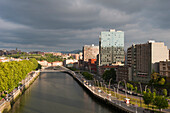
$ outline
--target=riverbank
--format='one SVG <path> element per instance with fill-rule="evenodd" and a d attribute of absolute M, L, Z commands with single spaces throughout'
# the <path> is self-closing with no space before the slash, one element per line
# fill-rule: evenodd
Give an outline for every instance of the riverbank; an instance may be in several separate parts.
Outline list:
<path fill-rule="evenodd" d="M 12 95 L 10 95 L 5 101 L 4 99 L 2 103 L 0 103 L 0 113 L 7 112 L 11 109 L 12 106 L 20 96 L 21 95 L 25 92 L 25 90 L 29 88 L 30 86 L 36 79 L 39 75 L 40 71 L 38 70 L 39 71 L 34 71 L 29 74 L 32 74 L 30 78 L 26 80 L 22 86 L 17 88 L 18 89 L 14 89 Z"/>
<path fill-rule="evenodd" d="M 70 71 L 65 72 L 69 74 L 74 78 L 72 79 L 75 79 L 78 83 L 78 84 L 84 88 L 89 94 L 99 101 L 107 105 L 108 107 L 109 105 L 109 108 L 113 109 L 119 112 L 130 113 L 135 113 L 136 111 L 136 107 L 129 106 L 129 108 L 124 107 L 123 103 L 125 102 L 121 102 L 117 101 L 117 102 L 109 97 L 109 95 L 104 93 L 105 92 L 101 93 L 100 93 L 98 88 L 94 86 L 90 85 L 92 84 L 87 84 L 83 81 L 88 81 L 84 79 L 83 76 L 81 76 L 77 75 L 74 71 L 68 70 Z"/>

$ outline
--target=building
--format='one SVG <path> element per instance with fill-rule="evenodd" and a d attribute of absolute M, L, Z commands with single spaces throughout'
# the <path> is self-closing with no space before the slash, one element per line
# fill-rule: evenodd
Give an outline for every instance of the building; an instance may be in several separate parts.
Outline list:
<path fill-rule="evenodd" d="M 83 53 L 81 52 L 79 52 L 79 60 L 83 60 Z"/>
<path fill-rule="evenodd" d="M 100 76 L 102 76 L 106 70 L 110 70 L 112 68 L 116 69 L 118 66 L 119 65 L 104 65 L 102 66 L 97 66 L 97 74 Z"/>
<path fill-rule="evenodd" d="M 46 61 L 38 61 L 38 63 L 44 67 L 47 67 L 48 66 L 48 62 Z"/>
<path fill-rule="evenodd" d="M 138 82 L 148 83 L 151 78 L 151 73 L 152 75 L 153 70 L 157 72 L 158 72 L 158 63 L 159 61 L 163 61 L 169 59 L 169 52 L 167 48 L 167 46 L 165 46 L 163 42 L 148 41 L 147 43 L 143 44 L 134 44 L 130 47 L 128 48 L 127 53 L 127 63 L 130 68 L 131 66 L 132 76 L 132 80 Z"/>
<path fill-rule="evenodd" d="M 38 51 L 32 51 L 28 53 L 31 54 L 35 54 L 40 55 L 44 55 L 44 52 Z"/>
<path fill-rule="evenodd" d="M 127 81 L 131 81 L 132 79 L 130 72 L 131 73 L 129 66 L 125 65 L 123 66 L 118 66 L 116 69 L 116 81 L 120 81 L 124 80 Z"/>
<path fill-rule="evenodd" d="M 124 32 L 122 31 L 115 31 L 115 29 L 110 29 L 110 31 L 102 31 L 99 37 L 99 47 L 100 61 L 99 65 L 120 65 L 124 64 L 125 60 L 124 43 Z"/>
<path fill-rule="evenodd" d="M 168 60 L 164 61 L 160 61 L 159 64 L 159 71 L 160 75 L 165 76 L 170 78 L 170 61 Z"/>
<path fill-rule="evenodd" d="M 169 61 L 170 59 L 170 48 L 169 50 Z"/>
<path fill-rule="evenodd" d="M 93 73 L 97 73 L 97 70 L 96 59 L 89 59 L 88 64 L 88 70 Z"/>
<path fill-rule="evenodd" d="M 54 61 L 56 62 L 51 62 L 52 66 L 63 66 L 63 62 L 61 61 Z"/>
<path fill-rule="evenodd" d="M 58 52 L 57 53 L 53 53 L 54 56 L 62 56 L 62 53 Z"/>
<path fill-rule="evenodd" d="M 84 45 L 83 48 L 83 61 L 89 62 L 87 61 L 90 59 L 96 59 L 97 58 L 97 54 L 99 54 L 99 46 L 94 46 L 94 44 L 90 45 Z"/>
<path fill-rule="evenodd" d="M 78 60 L 74 59 L 68 59 L 64 60 L 63 64 L 65 67 L 69 66 L 70 68 L 70 64 L 72 67 L 74 63 L 78 62 Z"/>

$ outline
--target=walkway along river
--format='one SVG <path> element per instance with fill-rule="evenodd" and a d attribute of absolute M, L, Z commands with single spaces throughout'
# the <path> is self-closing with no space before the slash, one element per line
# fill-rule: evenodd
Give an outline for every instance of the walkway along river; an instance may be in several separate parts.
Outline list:
<path fill-rule="evenodd" d="M 107 107 L 91 98 L 77 82 L 69 75 L 65 73 L 57 72 L 53 72 L 49 73 L 43 72 L 45 73 L 41 73 L 39 77 L 32 85 L 16 102 L 13 106 L 10 112 L 11 113 L 113 113 L 111 112 L 116 113 L 115 111 L 111 110 Z"/>

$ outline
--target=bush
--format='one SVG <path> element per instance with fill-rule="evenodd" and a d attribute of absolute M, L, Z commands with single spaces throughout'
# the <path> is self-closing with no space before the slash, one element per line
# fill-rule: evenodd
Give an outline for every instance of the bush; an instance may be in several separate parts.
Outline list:
<path fill-rule="evenodd" d="M 162 109 L 168 108 L 168 102 L 164 96 L 156 96 L 156 98 L 154 100 L 154 105 L 158 107 L 157 108 L 161 110 Z"/>
<path fill-rule="evenodd" d="M 83 72 L 82 75 L 88 80 L 93 80 L 93 75 L 91 75 L 91 74 L 87 72 Z"/>

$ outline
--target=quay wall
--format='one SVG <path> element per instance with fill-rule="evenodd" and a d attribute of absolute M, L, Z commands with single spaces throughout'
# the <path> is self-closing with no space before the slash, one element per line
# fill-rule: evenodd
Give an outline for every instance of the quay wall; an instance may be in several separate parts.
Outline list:
<path fill-rule="evenodd" d="M 74 80 L 78 82 L 79 85 L 83 87 L 83 89 L 84 89 L 94 98 L 103 104 L 105 104 L 110 108 L 115 110 L 119 112 L 128 113 L 133 113 L 133 112 L 120 106 L 119 106 L 116 104 L 110 101 L 109 99 L 101 97 L 100 95 L 94 92 L 85 85 L 80 79 L 75 76 L 73 71 L 69 72 L 70 71 L 64 72 L 67 73 L 72 76 Z"/>
<path fill-rule="evenodd" d="M 14 92 L 12 97 L 10 97 L 8 101 L 4 101 L 0 106 L 0 113 L 6 112 L 10 111 L 10 110 L 12 106 L 20 96 L 21 95 L 25 92 L 25 90 L 29 88 L 30 86 L 36 79 L 39 75 L 40 72 L 39 71 L 35 71 L 35 72 L 32 78 L 25 83 L 20 89 L 16 89 L 18 90 Z"/>

